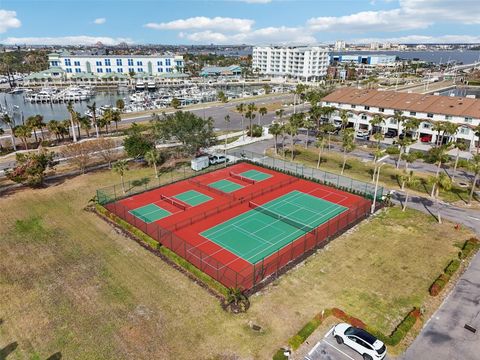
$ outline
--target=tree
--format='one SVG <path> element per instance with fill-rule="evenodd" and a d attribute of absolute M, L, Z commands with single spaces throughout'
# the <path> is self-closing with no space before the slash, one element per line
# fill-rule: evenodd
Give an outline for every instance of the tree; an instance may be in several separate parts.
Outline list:
<path fill-rule="evenodd" d="M 308 113 L 310 119 L 316 123 L 316 126 L 318 130 L 320 126 L 320 121 L 322 114 L 323 116 L 322 108 L 315 104 L 316 105 L 312 105 Z"/>
<path fill-rule="evenodd" d="M 7 178 L 15 182 L 23 184 L 32 187 L 37 187 L 43 185 L 46 169 L 54 167 L 53 154 L 52 152 L 49 153 L 43 150 L 36 153 L 28 153 L 24 154 L 20 153 L 16 153 L 16 164 L 13 170 L 7 171 L 6 174 Z"/>
<path fill-rule="evenodd" d="M 150 136 L 146 136 L 146 135 L 142 133 L 138 125 L 134 123 L 128 132 L 128 136 L 124 140 L 123 145 L 127 156 L 134 158 L 139 158 L 143 157 L 146 153 L 154 148 L 154 143 Z"/>
<path fill-rule="evenodd" d="M 96 151 L 96 145 L 91 141 L 85 141 L 67 145 L 63 148 L 62 152 L 64 157 L 68 159 L 68 162 L 72 164 L 80 170 L 84 174 L 86 169 L 90 163 L 92 158 L 93 153 Z"/>
<path fill-rule="evenodd" d="M 260 107 L 258 111 L 261 117 L 259 117 L 259 124 L 257 125 L 261 125 L 263 123 L 263 119 L 266 114 L 268 113 L 268 109 L 265 107 Z"/>
<path fill-rule="evenodd" d="M 305 142 L 305 148 L 308 148 L 308 143 L 310 132 L 310 130 L 314 130 L 316 128 L 316 124 L 313 120 L 309 118 L 305 118 L 302 125 L 307 130 Z"/>
<path fill-rule="evenodd" d="M 118 131 L 118 122 L 121 121 L 121 116 L 119 111 L 117 110 L 110 109 L 106 109 L 102 117 L 103 121 L 105 125 L 106 126 L 112 122 L 115 122 L 115 126 L 117 133 Z"/>
<path fill-rule="evenodd" d="M 0 128 L 0 136 L 4 135 L 5 132 L 3 128 Z M 3 147 L 0 139 L 0 154 L 3 150 Z"/>
<path fill-rule="evenodd" d="M 402 186 L 402 190 L 404 190 L 404 186 L 411 189 L 411 188 L 415 188 L 420 184 L 420 180 L 413 174 L 413 171 L 408 172 L 410 173 L 405 173 L 405 174 L 401 176 Z M 405 211 L 406 209 L 409 197 L 409 191 L 405 191 L 405 200 L 401 211 Z"/>
<path fill-rule="evenodd" d="M 372 130 L 378 127 L 383 127 L 381 126 L 385 123 L 383 117 L 377 114 L 375 114 L 369 122 L 372 127 Z M 377 133 L 381 133 L 381 131 L 379 132 L 375 132 Z"/>
<path fill-rule="evenodd" d="M 342 135 L 343 160 L 341 175 L 343 175 L 346 164 L 347 158 L 347 154 L 351 152 L 355 149 L 356 146 L 354 142 L 354 130 L 353 128 L 349 128 L 344 131 Z"/>
<path fill-rule="evenodd" d="M 406 121 L 406 117 L 404 115 L 403 117 L 403 112 L 398 110 L 394 110 L 394 114 L 393 119 L 396 121 L 397 125 L 397 143 L 400 139 L 399 137 L 400 135 L 400 128 L 402 124 Z"/>
<path fill-rule="evenodd" d="M 14 129 L 14 121 L 8 114 L 4 113 L 3 115 L 0 115 L 0 122 L 4 124 L 10 128 L 10 132 L 12 141 L 12 145 L 15 152 L 17 150 L 16 145 L 15 137 L 13 127 Z"/>
<path fill-rule="evenodd" d="M 149 165 L 154 167 L 155 177 L 158 178 L 159 176 L 157 169 L 157 165 L 160 160 L 160 154 L 155 147 L 145 153 L 145 159 Z"/>
<path fill-rule="evenodd" d="M 16 137 L 20 138 L 20 139 L 28 151 L 28 140 L 31 136 L 31 130 L 28 126 L 24 125 L 19 125 L 13 128 L 13 132 Z"/>
<path fill-rule="evenodd" d="M 224 118 L 224 121 L 226 125 L 227 130 L 227 134 L 225 136 L 225 150 L 224 148 L 225 158 L 227 154 L 227 148 L 228 136 L 227 136 L 229 128 L 230 122 L 230 115 L 226 114 Z M 225 162 L 225 167 L 227 164 L 227 162 Z"/>
<path fill-rule="evenodd" d="M 124 181 L 124 177 L 125 173 L 129 170 L 128 163 L 126 160 L 120 160 L 114 163 L 112 168 L 113 172 L 117 173 L 121 178 L 122 187 L 123 193 L 126 193 L 125 185 Z"/>
<path fill-rule="evenodd" d="M 294 98 L 294 104 L 293 102 L 294 108 L 294 114 L 296 114 L 296 108 L 297 98 L 302 96 L 304 93 L 306 89 L 306 86 L 302 84 L 297 84 L 295 89 L 293 90 Z"/>
<path fill-rule="evenodd" d="M 398 142 L 399 150 L 398 162 L 397 160 L 396 166 L 397 170 L 400 166 L 400 163 L 402 158 L 402 154 L 407 152 L 407 148 L 413 143 L 413 139 L 409 138 L 411 137 L 404 136 L 402 140 L 401 138 Z"/>
<path fill-rule="evenodd" d="M 435 122 L 432 126 L 432 131 L 436 131 L 437 133 L 436 141 L 435 143 L 437 146 L 441 144 L 442 144 L 442 139 L 440 134 L 445 131 L 445 126 L 444 122 L 437 121 L 439 122 Z"/>
<path fill-rule="evenodd" d="M 213 120 L 211 117 L 204 119 L 190 112 L 177 111 L 173 114 L 164 114 L 162 120 L 157 116 L 152 120 L 153 134 L 155 140 L 169 141 L 174 140 L 181 143 L 185 154 L 189 155 L 193 155 L 198 153 L 200 149 L 209 147 L 217 142 L 213 126 Z"/>
<path fill-rule="evenodd" d="M 283 123 L 283 117 L 285 113 L 285 110 L 284 109 L 280 109 L 275 112 L 276 117 L 280 118 L 279 119 L 279 121 L 282 125 Z"/>
<path fill-rule="evenodd" d="M 428 154 L 434 161 L 437 165 L 437 168 L 435 176 L 438 179 L 441 168 L 444 163 L 448 162 L 449 158 L 448 154 L 447 153 L 449 149 L 449 145 L 440 145 L 442 146 L 437 146 L 430 149 L 428 153 Z M 433 198 L 436 190 L 435 188 L 436 182 L 432 182 L 432 188 L 431 195 Z"/>
<path fill-rule="evenodd" d="M 323 150 L 327 141 L 326 136 L 325 138 L 324 134 L 319 133 L 317 137 L 317 142 L 316 140 L 315 146 L 319 149 L 317 165 L 317 169 L 320 167 L 321 163 Z"/>
<path fill-rule="evenodd" d="M 79 125 L 85 132 L 87 137 L 90 137 L 90 130 L 92 126 L 90 119 L 88 116 L 81 116 L 79 119 Z"/>
<path fill-rule="evenodd" d="M 96 111 L 96 104 L 95 102 L 91 105 L 87 105 L 88 110 L 91 112 L 93 125 L 94 125 L 96 133 L 96 137 L 98 138 L 99 137 L 99 133 L 98 122 Z"/>
<path fill-rule="evenodd" d="M 406 161 L 405 162 L 405 171 L 408 171 L 408 165 L 413 163 L 414 162 L 418 159 L 421 159 L 423 155 L 421 152 L 416 151 L 412 151 L 408 153 L 403 153 L 401 156 L 402 160 Z"/>
<path fill-rule="evenodd" d="M 466 151 L 468 148 L 467 144 L 465 142 L 461 141 L 458 141 L 454 143 L 453 146 L 457 151 L 456 152 L 456 156 L 454 164 L 454 167 L 452 175 L 452 183 L 453 181 L 454 183 L 457 170 L 460 154 L 461 151 Z"/>
<path fill-rule="evenodd" d="M 248 298 L 241 289 L 237 288 L 229 288 L 227 294 L 225 301 L 226 302 L 226 306 L 230 307 L 232 312 L 236 313 L 241 312 L 246 312 L 250 306 L 250 302 L 249 302 Z"/>
<path fill-rule="evenodd" d="M 477 125 L 474 130 L 475 136 L 479 139 L 477 140 L 476 153 L 479 154 L 480 152 L 480 125 Z"/>
<path fill-rule="evenodd" d="M 29 116 L 26 120 L 25 125 L 33 131 L 36 143 L 38 142 L 37 131 L 38 130 L 42 130 L 45 125 L 43 122 L 43 116 L 39 115 L 35 115 L 33 116 Z"/>
<path fill-rule="evenodd" d="M 67 105 L 67 111 L 69 112 L 70 116 L 70 122 L 71 126 L 72 136 L 74 142 L 77 142 L 76 132 L 75 131 L 75 121 L 76 113 L 74 110 L 72 101 L 69 101 Z"/>
<path fill-rule="evenodd" d="M 330 150 L 331 136 L 331 135 L 336 129 L 335 125 L 331 123 L 325 123 L 320 126 L 319 130 L 326 136 L 328 135 L 328 150 Z"/>
<path fill-rule="evenodd" d="M 247 110 L 246 114 L 245 112 L 245 116 L 248 120 L 249 118 L 249 122 L 248 133 L 247 133 L 250 137 L 254 137 L 253 136 L 252 130 L 253 130 L 252 126 L 252 122 L 256 116 L 257 115 L 253 112 L 249 110 Z"/>
<path fill-rule="evenodd" d="M 469 197 L 468 203 L 470 203 L 473 197 L 474 192 L 480 173 L 480 154 L 475 154 L 472 159 L 469 160 L 468 165 L 468 170 L 474 173 L 474 177 Z"/>
<path fill-rule="evenodd" d="M 217 97 L 218 101 L 223 102 L 221 103 L 226 103 L 228 102 L 228 98 L 227 97 L 223 91 L 219 91 L 217 94 Z"/>
<path fill-rule="evenodd" d="M 340 116 L 342 124 L 341 125 L 341 129 L 342 131 L 345 130 L 345 129 L 348 124 L 348 112 L 346 110 L 342 109 L 343 110 L 340 110 L 339 116 Z"/>
<path fill-rule="evenodd" d="M 246 107 L 244 103 L 239 103 L 241 104 L 236 105 L 236 111 L 240 113 L 241 117 L 242 136 L 242 140 L 244 140 L 245 135 L 244 118 L 244 114 L 246 110 Z"/>
<path fill-rule="evenodd" d="M 278 136 L 282 134 L 284 130 L 282 125 L 278 123 L 273 123 L 269 128 L 269 133 L 274 136 L 274 147 L 276 156 L 278 154 L 277 145 L 278 140 Z"/>
<path fill-rule="evenodd" d="M 440 189 L 447 191 L 451 190 L 452 184 L 451 179 L 445 173 L 441 173 L 437 175 L 439 176 L 433 176 L 429 177 L 428 181 L 431 185 L 433 190 L 432 191 L 432 195 L 434 198 L 436 202 L 437 208 L 437 219 L 439 223 L 442 223 L 439 204 L 439 193 Z"/>
<path fill-rule="evenodd" d="M 404 126 L 405 130 L 408 131 L 414 132 L 414 135 L 416 136 L 412 137 L 416 140 L 418 137 L 418 136 L 417 132 L 421 122 L 419 119 L 415 118 L 409 118 L 405 121 Z"/>
<path fill-rule="evenodd" d="M 178 109 L 181 105 L 181 103 L 179 99 L 175 97 L 171 100 L 171 107 L 175 108 L 173 109 Z"/>
<path fill-rule="evenodd" d="M 116 106 L 122 113 L 125 107 L 125 103 L 123 99 L 117 99 L 116 102 Z"/>
<path fill-rule="evenodd" d="M 254 102 L 247 104 L 247 111 L 245 115 L 249 120 L 249 127 L 250 133 L 252 130 L 252 122 L 255 118 L 256 116 L 255 112 L 257 111 L 257 108 Z M 249 116 L 246 115 L 248 114 Z"/>
<path fill-rule="evenodd" d="M 455 136 L 459 128 L 459 125 L 454 123 L 449 122 L 445 122 L 443 125 L 443 131 L 440 143 L 443 144 L 443 142 L 444 138 L 448 136 L 448 137 Z"/>
<path fill-rule="evenodd" d="M 101 137 L 94 142 L 96 149 L 96 154 L 104 160 L 108 165 L 110 169 L 112 165 L 112 162 L 115 158 L 118 153 L 117 145 L 114 139 Z"/>

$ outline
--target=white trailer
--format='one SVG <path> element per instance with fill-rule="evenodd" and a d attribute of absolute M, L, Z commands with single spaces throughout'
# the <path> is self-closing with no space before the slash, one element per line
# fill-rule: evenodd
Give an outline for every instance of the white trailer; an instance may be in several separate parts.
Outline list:
<path fill-rule="evenodd" d="M 196 171 L 198 171 L 202 170 L 206 168 L 210 165 L 209 162 L 209 157 L 207 156 L 201 156 L 191 160 L 191 168 Z"/>

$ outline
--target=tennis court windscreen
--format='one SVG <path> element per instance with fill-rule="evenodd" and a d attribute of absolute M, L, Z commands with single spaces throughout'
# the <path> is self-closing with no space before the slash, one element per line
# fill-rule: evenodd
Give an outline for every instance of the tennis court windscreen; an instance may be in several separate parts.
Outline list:
<path fill-rule="evenodd" d="M 274 212 L 260 205 L 250 201 L 249 203 L 249 207 L 255 210 L 263 213 L 271 217 L 286 223 L 299 229 L 307 233 L 313 231 L 315 227 L 312 227 L 289 218 Z"/>

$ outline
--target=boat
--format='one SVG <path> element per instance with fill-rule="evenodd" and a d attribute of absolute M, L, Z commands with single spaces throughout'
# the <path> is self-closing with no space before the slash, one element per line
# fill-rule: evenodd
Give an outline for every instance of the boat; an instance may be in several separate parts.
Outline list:
<path fill-rule="evenodd" d="M 135 88 L 138 90 L 144 90 L 145 88 L 145 84 L 143 80 L 138 80 L 135 85 Z"/>
<path fill-rule="evenodd" d="M 153 91 L 156 89 L 156 84 L 154 80 L 153 79 L 149 79 L 147 83 L 147 86 L 148 90 Z"/>

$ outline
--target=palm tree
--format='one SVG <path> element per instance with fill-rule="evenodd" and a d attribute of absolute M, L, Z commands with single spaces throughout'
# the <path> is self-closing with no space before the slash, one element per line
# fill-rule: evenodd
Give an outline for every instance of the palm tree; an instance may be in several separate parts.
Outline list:
<path fill-rule="evenodd" d="M 285 128 L 286 132 L 291 138 L 291 160 L 293 161 L 294 157 L 295 147 L 294 149 L 295 137 L 298 133 L 298 129 L 301 125 L 303 121 L 304 114 L 303 113 L 299 113 L 297 114 L 292 114 L 289 119 L 289 121 L 286 126 Z"/>
<path fill-rule="evenodd" d="M 258 125 L 261 125 L 263 123 L 263 119 L 266 114 L 268 113 L 268 109 L 265 107 L 261 107 L 258 109 L 259 115 L 260 113 L 261 119 L 259 116 L 259 121 Z"/>
<path fill-rule="evenodd" d="M 230 120 L 230 115 L 226 114 L 228 115 L 225 115 L 224 120 L 226 125 L 227 131 L 227 133 L 225 136 L 225 148 L 224 150 L 225 154 L 225 158 L 227 154 L 227 144 L 228 136 L 227 136 L 229 128 Z M 227 166 L 227 162 L 225 160 L 225 167 Z"/>
<path fill-rule="evenodd" d="M 408 172 L 410 173 L 406 173 L 401 177 L 402 183 L 402 188 L 405 192 L 405 200 L 401 211 L 405 211 L 406 209 L 409 197 L 409 191 L 403 189 L 406 184 L 407 188 L 415 188 L 420 184 L 420 180 L 414 175 L 413 171 Z"/>
<path fill-rule="evenodd" d="M 353 128 L 349 128 L 344 131 L 342 137 L 343 159 L 343 163 L 341 173 L 341 175 L 343 175 L 346 164 L 347 158 L 347 154 L 351 152 L 355 149 L 354 136 L 354 130 Z"/>
<path fill-rule="evenodd" d="M 449 145 L 441 145 L 443 146 L 438 146 L 434 148 L 430 149 L 430 153 L 434 160 L 437 165 L 437 168 L 435 176 L 437 179 L 439 176 L 442 165 L 448 161 L 449 157 L 447 153 L 449 149 Z M 432 189 L 431 196 L 434 197 L 435 191 L 435 182 L 432 182 Z"/>
<path fill-rule="evenodd" d="M 443 131 L 441 139 L 441 143 L 443 143 L 443 140 L 445 136 L 455 136 L 459 128 L 459 125 L 454 123 L 449 122 L 445 122 L 443 126 Z"/>
<path fill-rule="evenodd" d="M 419 119 L 415 118 L 409 118 L 405 121 L 404 126 L 405 130 L 408 131 L 414 132 L 415 136 L 413 137 L 415 140 L 419 137 L 418 136 L 417 132 L 421 122 Z"/>
<path fill-rule="evenodd" d="M 432 186 L 432 188 L 436 190 L 432 193 L 437 205 L 437 219 L 439 223 L 442 223 L 439 205 L 439 193 L 440 189 L 447 191 L 451 190 L 452 184 L 451 179 L 445 173 L 441 173 L 437 176 L 431 176 L 428 180 L 428 181 Z"/>
<path fill-rule="evenodd" d="M 315 146 L 319 149 L 317 165 L 317 169 L 320 167 L 321 163 L 321 159 L 323 151 L 324 148 L 327 141 L 327 140 L 323 133 L 322 135 L 320 132 L 317 137 L 317 142 L 316 140 Z"/>
<path fill-rule="evenodd" d="M 279 121 L 282 125 L 283 123 L 283 117 L 285 113 L 285 110 L 284 109 L 280 109 L 276 111 L 275 114 L 279 119 Z"/>
<path fill-rule="evenodd" d="M 249 129 L 248 133 L 250 137 L 253 137 L 253 133 L 252 124 L 253 119 L 256 117 L 256 114 L 253 112 L 249 110 L 245 113 L 245 116 L 248 120 L 249 118 L 249 125 L 248 129 Z"/>
<path fill-rule="evenodd" d="M 302 126 L 306 128 L 307 132 L 305 142 L 305 148 L 308 148 L 308 142 L 310 133 L 310 129 L 311 130 L 315 129 L 316 125 L 316 123 L 310 118 L 308 117 L 304 119 Z"/>
<path fill-rule="evenodd" d="M 31 136 L 31 130 L 28 126 L 24 125 L 17 125 L 13 130 L 14 133 L 16 137 L 20 138 L 26 149 L 28 150 L 28 140 Z"/>
<path fill-rule="evenodd" d="M 155 148 L 151 150 L 150 150 L 145 153 L 145 159 L 149 165 L 154 167 L 154 170 L 156 178 L 158 178 L 159 177 L 157 169 L 157 165 L 160 159 L 160 154 Z"/>
<path fill-rule="evenodd" d="M 476 153 L 473 157 L 468 163 L 468 170 L 472 171 L 474 175 L 474 177 L 469 197 L 468 203 L 470 203 L 473 197 L 474 192 L 480 173 L 480 155 Z"/>
<path fill-rule="evenodd" d="M 60 137 L 59 127 L 58 126 L 58 122 L 55 120 L 50 120 L 47 124 L 47 128 L 49 132 L 51 139 L 51 135 L 55 135 L 55 136 L 58 141 Z"/>
<path fill-rule="evenodd" d="M 2 134 L 3 136 L 5 132 L 4 131 L 1 127 L 0 130 L 0 137 Z M 4 151 L 3 150 L 3 147 L 0 139 L 0 152 Z"/>
<path fill-rule="evenodd" d="M 400 163 L 402 158 L 402 154 L 406 153 L 409 146 L 412 145 L 413 141 L 414 140 L 410 138 L 405 135 L 402 139 L 398 141 L 399 151 L 399 156 L 396 165 L 397 170 L 400 166 Z"/>
<path fill-rule="evenodd" d="M 321 117 L 323 114 L 322 109 L 324 108 L 317 106 L 319 105 L 312 105 L 308 113 L 309 117 L 312 121 L 315 121 L 317 129 L 321 128 L 320 127 L 320 123 Z"/>
<path fill-rule="evenodd" d="M 331 123 L 325 123 L 321 125 L 319 129 L 325 136 L 328 135 L 328 150 L 330 150 L 331 135 L 336 129 L 335 125 Z"/>
<path fill-rule="evenodd" d="M 457 150 L 456 155 L 453 172 L 452 175 L 452 182 L 454 182 L 458 165 L 460 154 L 461 151 L 466 151 L 468 148 L 467 144 L 464 142 L 462 141 L 458 141 L 453 144 L 453 147 Z"/>
<path fill-rule="evenodd" d="M 99 132 L 97 119 L 96 115 L 96 104 L 95 102 L 91 105 L 87 105 L 87 107 L 90 111 L 92 115 L 92 121 L 95 127 L 96 135 L 97 139 L 99 136 Z"/>
<path fill-rule="evenodd" d="M 373 129 L 380 126 L 380 127 L 385 123 L 383 117 L 377 114 L 375 114 L 369 122 L 372 127 L 372 132 L 373 130 Z M 382 131 L 378 132 L 381 133 L 381 132 Z"/>
<path fill-rule="evenodd" d="M 117 133 L 118 131 L 118 122 L 122 121 L 121 120 L 121 116 L 119 111 L 117 110 L 112 110 L 110 114 L 110 118 L 115 124 L 115 128 Z"/>
<path fill-rule="evenodd" d="M 277 148 L 278 136 L 282 134 L 284 129 L 283 130 L 283 125 L 282 125 L 278 123 L 273 123 L 269 128 L 269 133 L 274 136 L 274 144 L 275 154 L 277 155 L 278 153 Z"/>
<path fill-rule="evenodd" d="M 25 125 L 31 129 L 33 131 L 36 143 L 38 142 L 37 131 L 42 129 L 44 125 L 43 122 L 43 117 L 40 115 L 36 115 L 32 116 L 29 116 L 26 120 Z"/>
<path fill-rule="evenodd" d="M 345 129 L 348 124 L 348 114 L 347 110 L 343 109 L 341 109 L 339 114 L 342 123 L 341 128 L 342 131 L 345 130 Z"/>
<path fill-rule="evenodd" d="M 405 161 L 405 171 L 408 171 L 408 165 L 413 163 L 414 162 L 418 159 L 419 159 L 423 156 L 421 152 L 416 151 L 412 151 L 408 153 L 404 153 L 400 156 L 403 158 L 401 159 Z"/>
<path fill-rule="evenodd" d="M 74 142 L 77 142 L 77 139 L 75 129 L 75 123 L 74 125 L 75 120 L 74 118 L 76 115 L 73 106 L 73 102 L 71 101 L 69 101 L 67 105 L 67 111 L 69 112 L 70 116 L 70 122 L 71 126 L 72 136 Z"/>
<path fill-rule="evenodd" d="M 125 106 L 125 103 L 123 99 L 117 99 L 116 102 L 116 107 L 122 112 Z"/>
<path fill-rule="evenodd" d="M 293 90 L 294 98 L 294 103 L 293 101 L 294 109 L 294 114 L 296 114 L 296 104 L 297 96 L 301 96 L 304 92 L 305 90 L 305 86 L 302 84 L 297 84 L 295 89 Z"/>
<path fill-rule="evenodd" d="M 12 145 L 15 152 L 17 150 L 16 145 L 14 130 L 14 120 L 6 113 L 0 116 L 0 122 L 6 125 L 10 128 L 11 133 Z"/>
<path fill-rule="evenodd" d="M 399 137 L 400 135 L 400 125 L 406 121 L 406 117 L 402 115 L 402 111 L 396 110 L 394 111 L 394 115 L 393 117 L 397 124 L 397 143 L 400 139 Z"/>
<path fill-rule="evenodd" d="M 129 170 L 128 166 L 128 162 L 125 160 L 120 160 L 114 163 L 112 168 L 113 172 L 117 173 L 121 177 L 122 187 L 123 193 L 126 193 L 125 187 L 124 178 L 125 173 Z"/>
<path fill-rule="evenodd" d="M 475 135 L 478 139 L 476 149 L 476 153 L 479 154 L 480 152 L 480 125 L 477 125 L 474 130 Z"/>
<path fill-rule="evenodd" d="M 79 125 L 85 132 L 87 137 L 90 137 L 90 132 L 89 132 L 92 126 L 91 123 L 90 118 L 87 116 L 83 116 L 79 117 Z"/>
<path fill-rule="evenodd" d="M 437 133 L 436 141 L 435 143 L 437 146 L 441 144 L 441 138 L 440 134 L 444 131 L 445 127 L 444 128 L 444 123 L 439 121 L 440 122 L 435 122 L 432 127 L 432 131 L 436 131 Z"/>
<path fill-rule="evenodd" d="M 236 111 L 238 111 L 240 113 L 241 117 L 242 135 L 242 140 L 244 140 L 245 136 L 244 118 L 244 112 L 246 111 L 246 107 L 244 103 L 241 103 L 236 106 Z"/>

